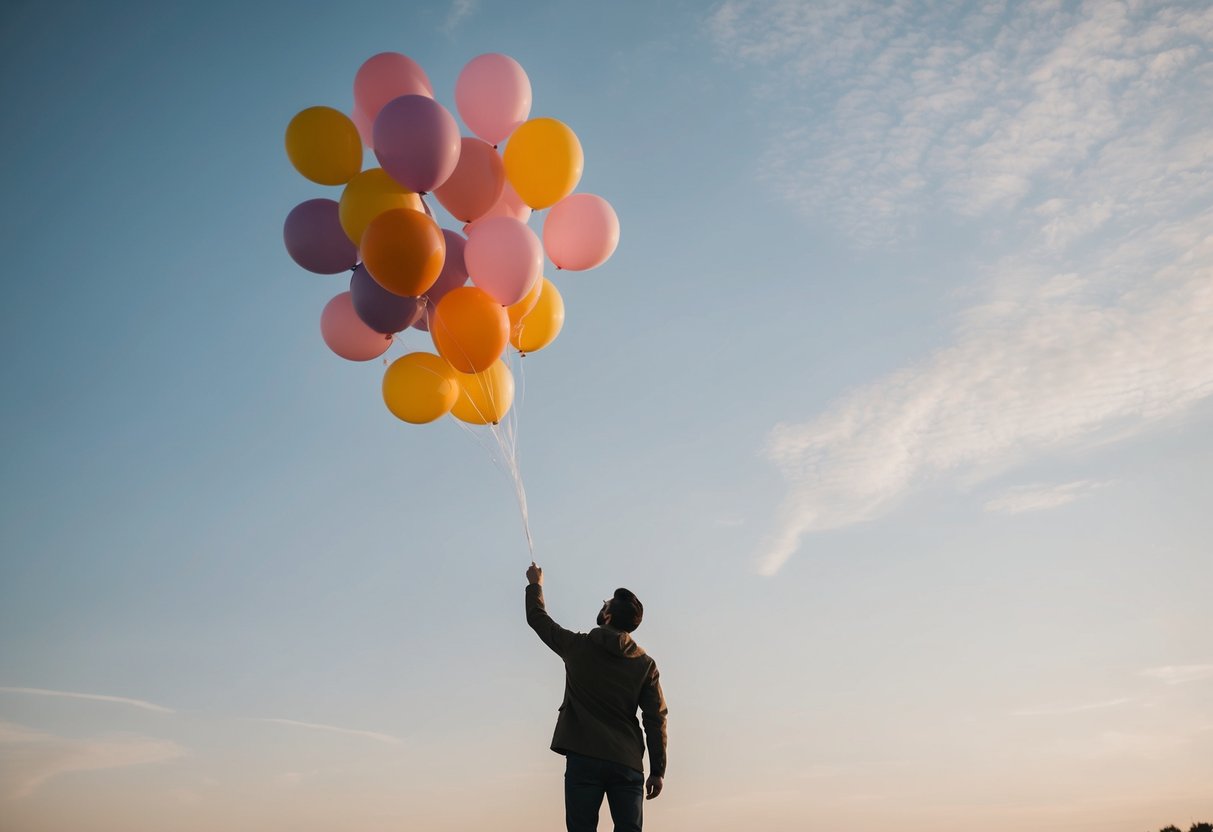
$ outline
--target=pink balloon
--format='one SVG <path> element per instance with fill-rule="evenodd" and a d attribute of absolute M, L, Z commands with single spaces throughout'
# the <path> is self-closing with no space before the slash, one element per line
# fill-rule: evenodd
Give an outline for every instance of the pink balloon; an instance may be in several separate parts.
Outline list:
<path fill-rule="evenodd" d="M 323 310 L 320 323 L 322 337 L 329 348 L 340 357 L 353 361 L 367 361 L 378 357 L 388 350 L 393 341 L 392 336 L 374 331 L 361 320 L 355 311 L 350 291 L 346 291 L 331 299 Z"/>
<path fill-rule="evenodd" d="M 364 147 L 373 148 L 373 130 L 374 120 L 365 113 L 359 106 L 355 105 L 351 114 L 351 119 L 355 124 Z"/>
<path fill-rule="evenodd" d="M 528 119 L 532 103 L 532 91 L 528 77 L 519 63 L 507 55 L 491 53 L 481 55 L 468 62 L 458 76 L 455 93 L 457 108 L 464 121 L 474 133 L 492 145 L 497 145 L 511 134 L 516 127 Z"/>
<path fill-rule="evenodd" d="M 444 183 L 456 168 L 461 150 L 461 139 L 455 118 L 440 104 L 427 96 L 405 95 L 388 102 L 380 111 L 374 123 L 374 152 L 382 168 L 394 179 L 406 188 L 418 193 L 430 192 Z"/>
<path fill-rule="evenodd" d="M 602 264 L 612 255 L 618 244 L 620 232 L 618 217 L 612 207 L 605 199 L 592 194 L 582 193 L 568 196 L 550 209 L 543 223 L 543 245 L 548 256 L 558 268 L 574 271 L 588 270 Z"/>
<path fill-rule="evenodd" d="M 472 282 L 504 306 L 512 305 L 524 297 L 540 277 L 543 261 L 543 249 L 538 237 L 527 225 L 511 217 L 495 217 L 477 222 L 473 228 L 465 249 L 465 261 Z"/>
<path fill-rule="evenodd" d="M 507 176 L 501 195 L 493 206 L 481 217 L 464 227 L 465 234 L 470 234 L 471 230 L 477 223 L 489 218 L 501 216 L 513 217 L 524 223 L 528 221 L 532 213 L 532 209 L 524 203 L 509 182 Z"/>
<path fill-rule="evenodd" d="M 442 185 L 435 189 L 435 195 L 439 201 L 455 218 L 465 222 L 471 222 L 482 216 L 492 208 L 500 197 L 506 180 L 502 158 L 491 145 L 477 138 L 464 137 L 461 141 L 459 160 L 454 171 Z"/>
<path fill-rule="evenodd" d="M 386 104 L 399 96 L 412 94 L 433 97 L 433 88 L 426 74 L 419 64 L 401 53 L 385 52 L 371 57 L 359 69 L 354 80 L 354 94 L 356 109 L 361 110 L 372 123 Z"/>

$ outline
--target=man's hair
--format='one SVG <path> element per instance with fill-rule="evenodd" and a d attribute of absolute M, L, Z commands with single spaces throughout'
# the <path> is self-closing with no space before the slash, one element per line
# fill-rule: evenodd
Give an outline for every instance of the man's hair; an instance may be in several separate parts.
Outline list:
<path fill-rule="evenodd" d="M 611 615 L 611 626 L 619 630 L 630 632 L 634 631 L 640 624 L 643 617 L 643 606 L 639 600 L 630 590 L 623 588 L 617 588 L 608 606 L 608 610 Z"/>

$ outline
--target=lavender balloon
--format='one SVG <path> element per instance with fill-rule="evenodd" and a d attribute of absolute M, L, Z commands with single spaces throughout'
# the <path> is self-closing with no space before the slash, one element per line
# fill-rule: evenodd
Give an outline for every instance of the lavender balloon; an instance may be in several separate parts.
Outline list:
<path fill-rule="evenodd" d="M 406 188 L 419 193 L 429 192 L 445 182 L 457 166 L 461 145 L 459 129 L 453 116 L 440 104 L 429 97 L 418 95 L 402 95 L 386 104 L 375 119 L 373 134 L 375 154 L 382 168 L 394 179 Z"/>
<path fill-rule="evenodd" d="M 425 293 L 424 298 L 427 302 L 426 311 L 431 314 L 440 299 L 452 290 L 466 284 L 468 277 L 464 254 L 467 239 L 456 232 L 446 229 L 442 229 L 446 245 L 446 254 L 443 267 L 437 280 Z M 412 324 L 417 329 L 428 331 L 427 314 L 423 314 Z"/>
<path fill-rule="evenodd" d="M 362 322 L 375 331 L 386 334 L 396 333 L 410 326 L 421 316 L 424 309 L 424 301 L 420 298 L 399 296 L 384 289 L 373 279 L 363 264 L 359 264 L 351 277 L 350 292 L 355 312 Z"/>
<path fill-rule="evenodd" d="M 330 199 L 317 198 L 306 201 L 293 208 L 285 220 L 283 233 L 285 245 L 289 254 L 296 263 L 308 271 L 320 274 L 336 274 L 353 268 L 357 262 L 357 249 L 343 230 L 338 217 L 338 203 Z"/>

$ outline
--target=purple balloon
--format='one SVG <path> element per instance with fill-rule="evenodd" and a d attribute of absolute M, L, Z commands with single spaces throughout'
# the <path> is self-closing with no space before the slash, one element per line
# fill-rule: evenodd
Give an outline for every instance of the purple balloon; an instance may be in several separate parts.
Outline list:
<path fill-rule="evenodd" d="M 390 292 L 383 288 L 371 277 L 364 264 L 360 264 L 351 276 L 350 290 L 354 311 L 367 326 L 378 332 L 388 334 L 397 333 L 413 324 L 423 314 L 424 300 L 417 297 L 403 297 Z"/>
<path fill-rule="evenodd" d="M 406 188 L 419 193 L 429 192 L 445 182 L 457 166 L 461 145 L 461 138 L 455 118 L 440 104 L 431 98 L 418 95 L 403 95 L 386 104 L 376 118 L 373 130 L 375 154 L 382 168 L 394 179 Z"/>
<path fill-rule="evenodd" d="M 285 221 L 283 233 L 285 245 L 289 254 L 298 265 L 312 272 L 322 274 L 336 274 L 353 268 L 357 262 L 357 249 L 343 230 L 339 220 L 338 203 L 330 199 L 317 198 L 300 203 L 288 215 Z"/>
<path fill-rule="evenodd" d="M 468 272 L 465 264 L 464 251 L 467 241 L 465 237 L 448 229 L 442 229 L 446 245 L 446 254 L 444 264 L 439 276 L 423 297 L 427 302 L 427 309 L 431 313 L 441 298 L 450 291 L 466 284 L 468 277 Z M 422 315 L 412 325 L 419 330 L 428 331 L 427 315 Z"/>

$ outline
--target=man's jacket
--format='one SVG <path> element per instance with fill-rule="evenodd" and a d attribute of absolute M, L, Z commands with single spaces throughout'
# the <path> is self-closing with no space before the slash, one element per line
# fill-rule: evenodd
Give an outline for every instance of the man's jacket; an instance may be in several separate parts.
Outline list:
<path fill-rule="evenodd" d="M 646 736 L 652 775 L 664 776 L 666 765 L 666 707 L 655 662 L 634 642 L 629 634 L 609 627 L 597 627 L 587 634 L 569 631 L 556 624 L 546 612 L 541 587 L 531 583 L 526 590 L 526 613 L 528 623 L 545 643 L 565 661 L 566 687 L 551 746 L 552 750 L 562 754 L 569 752 L 620 763 L 642 772 Z M 643 716 L 644 736 L 636 717 L 638 707 Z"/>

